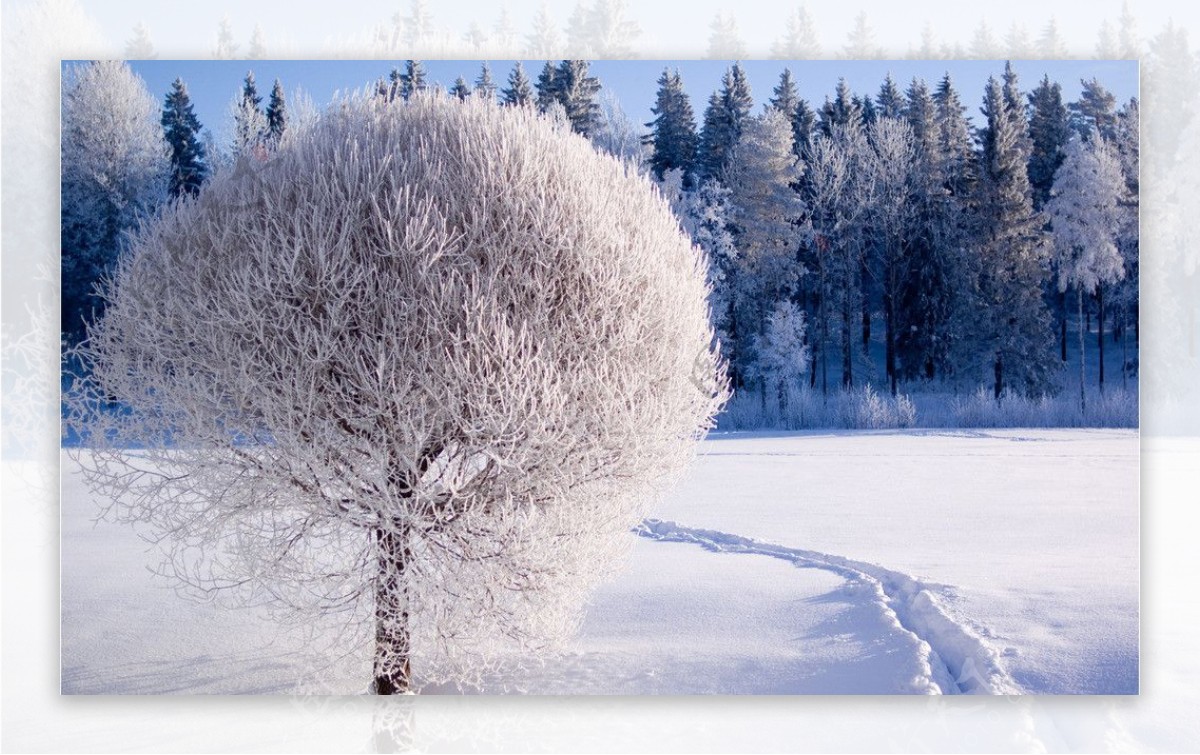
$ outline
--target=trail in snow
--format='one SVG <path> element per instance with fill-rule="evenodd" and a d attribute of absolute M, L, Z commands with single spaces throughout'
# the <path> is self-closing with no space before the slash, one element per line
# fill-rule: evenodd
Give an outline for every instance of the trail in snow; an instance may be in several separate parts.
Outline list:
<path fill-rule="evenodd" d="M 955 620 L 945 609 L 936 593 L 946 588 L 881 566 L 808 550 L 779 546 L 723 532 L 686 527 L 671 521 L 647 519 L 635 530 L 639 535 L 653 540 L 696 544 L 710 551 L 762 555 L 789 561 L 799 567 L 821 569 L 835 573 L 852 583 L 860 585 L 869 600 L 876 603 L 898 632 L 910 634 L 928 672 L 928 691 L 952 694 L 1021 694 L 1025 691 L 1014 681 L 1004 666 L 1001 652 L 973 629 Z"/>

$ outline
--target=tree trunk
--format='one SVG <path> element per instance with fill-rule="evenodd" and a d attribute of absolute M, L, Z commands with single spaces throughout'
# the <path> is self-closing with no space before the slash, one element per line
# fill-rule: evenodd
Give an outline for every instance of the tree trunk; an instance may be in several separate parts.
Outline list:
<path fill-rule="evenodd" d="M 1003 366 L 1001 356 L 997 353 L 994 363 L 994 397 L 997 402 L 1000 402 L 1003 392 Z"/>
<path fill-rule="evenodd" d="M 895 331 L 895 323 L 894 298 L 890 292 L 884 295 L 885 333 L 885 371 L 890 382 L 891 396 L 897 396 L 897 390 Z"/>
<path fill-rule="evenodd" d="M 1066 363 L 1068 358 L 1067 353 L 1067 315 L 1066 292 L 1064 290 L 1059 291 L 1060 327 L 1061 362 Z"/>
<path fill-rule="evenodd" d="M 373 693 L 380 695 L 391 695 L 409 692 L 411 684 L 411 640 L 408 623 L 407 588 L 405 581 L 405 572 L 410 553 L 405 529 L 377 528 L 375 532 L 378 570 L 375 595 L 375 618 L 376 624 L 373 681 Z"/>
<path fill-rule="evenodd" d="M 868 286 L 870 271 L 864 259 L 860 269 L 860 287 L 862 291 L 861 313 L 862 321 L 862 347 L 864 353 L 868 353 L 871 334 L 870 298 Z"/>
<path fill-rule="evenodd" d="M 1078 290 L 1079 343 L 1080 392 L 1081 406 L 1081 412 L 1086 416 L 1085 369 L 1085 325 L 1084 296 L 1082 286 Z"/>
<path fill-rule="evenodd" d="M 1098 285 L 1096 294 L 1098 309 L 1098 333 L 1097 335 L 1099 360 L 1098 365 L 1098 382 L 1100 395 L 1103 395 L 1104 389 L 1105 374 L 1104 355 L 1104 340 L 1105 310 L 1104 293 L 1102 285 Z"/>

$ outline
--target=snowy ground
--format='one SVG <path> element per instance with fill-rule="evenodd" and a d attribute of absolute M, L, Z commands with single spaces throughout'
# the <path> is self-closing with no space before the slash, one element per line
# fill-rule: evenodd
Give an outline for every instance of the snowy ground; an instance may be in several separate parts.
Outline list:
<path fill-rule="evenodd" d="M 637 534 L 632 557 L 619 576 L 596 593 L 580 636 L 561 660 L 506 681 L 534 693 L 1133 693 L 1138 691 L 1138 436 L 1134 430 L 999 430 L 724 434 L 706 440 L 691 475 Z M 308 667 L 297 641 L 255 614 L 190 603 L 151 583 L 144 546 L 126 527 L 90 523 L 96 506 L 72 472 L 73 463 L 64 453 L 62 528 L 62 688 L 65 693 L 287 692 L 297 688 Z M 362 691 L 367 665 L 354 674 L 323 689 L 338 692 Z"/>

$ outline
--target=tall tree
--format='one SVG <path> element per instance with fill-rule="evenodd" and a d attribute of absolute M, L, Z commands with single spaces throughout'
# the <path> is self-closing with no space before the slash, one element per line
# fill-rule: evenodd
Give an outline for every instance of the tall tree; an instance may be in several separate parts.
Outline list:
<path fill-rule="evenodd" d="M 1055 267 L 1060 291 L 1072 287 L 1076 289 L 1079 341 L 1080 409 L 1086 412 L 1086 378 L 1084 296 L 1097 292 L 1103 285 L 1117 281 L 1125 275 L 1124 262 L 1117 244 L 1124 221 L 1121 205 L 1125 188 L 1125 178 L 1116 152 L 1106 139 L 1094 134 L 1088 141 L 1077 135 L 1068 145 L 1066 155 L 1056 178 L 1052 197 L 1045 208 L 1053 229 Z M 1100 391 L 1104 386 L 1103 356 L 1101 351 L 1099 375 Z M 1103 349 L 1103 325 L 1101 325 L 1099 344 Z"/>
<path fill-rule="evenodd" d="M 589 65 L 586 60 L 562 60 L 554 71 L 552 90 L 558 103 L 563 106 L 573 131 L 588 137 L 598 125 L 600 115 L 600 108 L 597 96 L 601 88 L 599 80 L 589 74 Z"/>
<path fill-rule="evenodd" d="M 1082 88 L 1079 100 L 1070 106 L 1076 128 L 1086 140 L 1094 132 L 1103 138 L 1110 139 L 1114 134 L 1116 123 L 1116 98 L 1094 77 L 1087 80 L 1081 80 Z"/>
<path fill-rule="evenodd" d="M 400 96 L 407 100 L 416 92 L 424 90 L 428 87 L 427 75 L 421 60 L 407 59 L 405 65 L 404 72 L 399 76 Z"/>
<path fill-rule="evenodd" d="M 793 134 L 793 148 L 798 157 L 802 157 L 810 141 L 814 125 L 815 115 L 807 103 L 799 96 L 795 81 L 789 69 L 785 68 L 780 76 L 780 80 L 773 91 L 773 96 L 769 101 L 769 105 L 784 114 L 791 122 Z"/>
<path fill-rule="evenodd" d="M 267 128 L 267 137 L 269 144 L 273 147 L 278 145 L 288 126 L 288 116 L 285 96 L 280 80 L 276 78 L 268 100 L 268 104 L 265 113 Z"/>
<path fill-rule="evenodd" d="M 454 84 L 449 89 L 450 94 L 460 100 L 465 100 L 471 96 L 472 90 L 463 77 L 459 75 L 456 79 Z"/>
<path fill-rule="evenodd" d="M 208 176 L 208 168 L 202 136 L 202 127 L 194 111 L 186 85 L 181 78 L 175 78 L 170 92 L 166 96 L 160 122 L 170 149 L 171 171 L 169 189 L 171 196 L 177 197 L 184 193 L 195 194 Z"/>
<path fill-rule="evenodd" d="M 62 113 L 61 161 L 61 322 L 65 337 L 72 343 L 83 336 L 85 324 L 103 312 L 106 300 L 96 294 L 96 286 L 111 270 L 122 247 L 125 233 L 154 211 L 167 198 L 171 174 L 170 147 L 164 139 L 159 106 L 142 81 L 123 61 L 101 61 L 69 67 L 65 73 Z"/>
<path fill-rule="evenodd" d="M 658 80 L 658 88 L 655 105 L 650 109 L 656 118 L 646 125 L 652 130 L 645 138 L 652 147 L 649 166 L 656 178 L 661 181 L 667 171 L 680 169 L 684 188 L 691 188 L 698 140 L 693 110 L 678 70 L 664 69 Z"/>
<path fill-rule="evenodd" d="M 757 389 L 766 397 L 761 372 L 757 370 L 758 349 L 765 334 L 774 302 L 791 299 L 802 271 L 795 252 L 798 239 L 796 224 L 803 214 L 803 200 L 792 188 L 801 175 L 801 168 L 792 147 L 791 123 L 783 113 L 769 109 L 761 115 L 747 118 L 734 150 L 734 156 L 725 173 L 734 210 L 731 226 L 739 260 L 734 283 L 734 311 L 737 324 L 738 370 L 742 375 L 758 375 Z"/>
<path fill-rule="evenodd" d="M 540 73 L 536 83 L 537 98 L 536 103 L 539 111 L 545 113 L 551 105 L 559 102 L 560 97 L 559 92 L 560 86 L 557 80 L 557 69 L 551 61 L 546 61 Z"/>
<path fill-rule="evenodd" d="M 497 87 L 492 76 L 489 64 L 485 60 L 481 65 L 481 70 L 479 76 L 475 79 L 474 90 L 475 95 L 483 98 L 488 101 L 494 102 L 496 98 Z"/>
<path fill-rule="evenodd" d="M 981 134 L 981 175 L 979 183 L 977 252 L 973 257 L 972 299 L 973 345 L 981 361 L 989 364 L 993 379 L 993 393 L 998 401 L 1007 389 L 1035 396 L 1053 389 L 1051 377 L 1056 363 L 1049 315 L 1042 294 L 1047 246 L 1041 221 L 1033 209 L 1028 172 L 1027 134 L 1022 110 L 1013 107 L 1007 90 L 1015 87 L 1015 77 L 1003 85 L 991 77 L 988 82 L 982 111 L 987 123 Z"/>
<path fill-rule="evenodd" d="M 704 177 L 720 177 L 729 163 L 733 148 L 740 137 L 744 122 L 750 115 L 752 100 L 748 78 L 740 63 L 736 63 L 723 74 L 721 89 L 713 93 L 705 111 L 698 149 L 698 172 Z"/>
<path fill-rule="evenodd" d="M 501 100 L 505 105 L 528 106 L 534 104 L 534 94 L 532 85 L 520 61 L 517 61 L 508 77 L 507 86 L 501 90 Z"/>
<path fill-rule="evenodd" d="M 806 6 L 802 5 L 788 15 L 783 34 L 772 46 L 772 56 L 781 59 L 806 60 L 821 58 L 821 47 L 812 16 Z"/>
<path fill-rule="evenodd" d="M 254 154 L 263 144 L 267 130 L 267 123 L 260 106 L 263 98 L 258 94 L 253 71 L 248 71 L 243 83 L 241 92 L 233 107 L 234 127 L 232 150 L 234 156 L 249 155 Z"/>
<path fill-rule="evenodd" d="M 1040 209 L 1049 198 L 1055 174 L 1063 159 L 1065 147 L 1071 135 L 1070 116 L 1062 98 L 1061 86 L 1045 75 L 1039 85 L 1028 96 L 1030 117 L 1029 124 L 1031 151 L 1028 168 L 1035 209 Z"/>
<path fill-rule="evenodd" d="M 896 120 L 903 117 L 905 109 L 905 99 L 890 73 L 888 73 L 875 100 L 875 110 L 877 117 Z"/>

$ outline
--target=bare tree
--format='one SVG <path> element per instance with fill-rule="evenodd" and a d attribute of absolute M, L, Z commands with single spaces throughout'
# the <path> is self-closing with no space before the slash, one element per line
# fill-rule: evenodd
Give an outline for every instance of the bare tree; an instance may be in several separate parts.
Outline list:
<path fill-rule="evenodd" d="M 356 97 L 339 102 L 262 161 L 244 158 L 193 197 L 174 204 L 134 236 L 106 291 L 109 309 L 80 350 L 91 376 L 67 400 L 87 448 L 78 455 L 90 483 L 105 495 L 117 519 L 149 523 L 164 546 L 166 573 L 201 594 L 222 593 L 301 611 L 343 612 L 374 639 L 374 691 L 384 695 L 434 681 L 476 684 L 512 658 L 532 658 L 574 630 L 587 590 L 610 569 L 647 502 L 684 467 L 728 392 L 709 321 L 704 257 L 681 232 L 666 201 L 645 177 L 529 110 L 420 92 L 408 100 Z M 119 401 L 120 411 L 96 411 L 102 401 Z"/>

